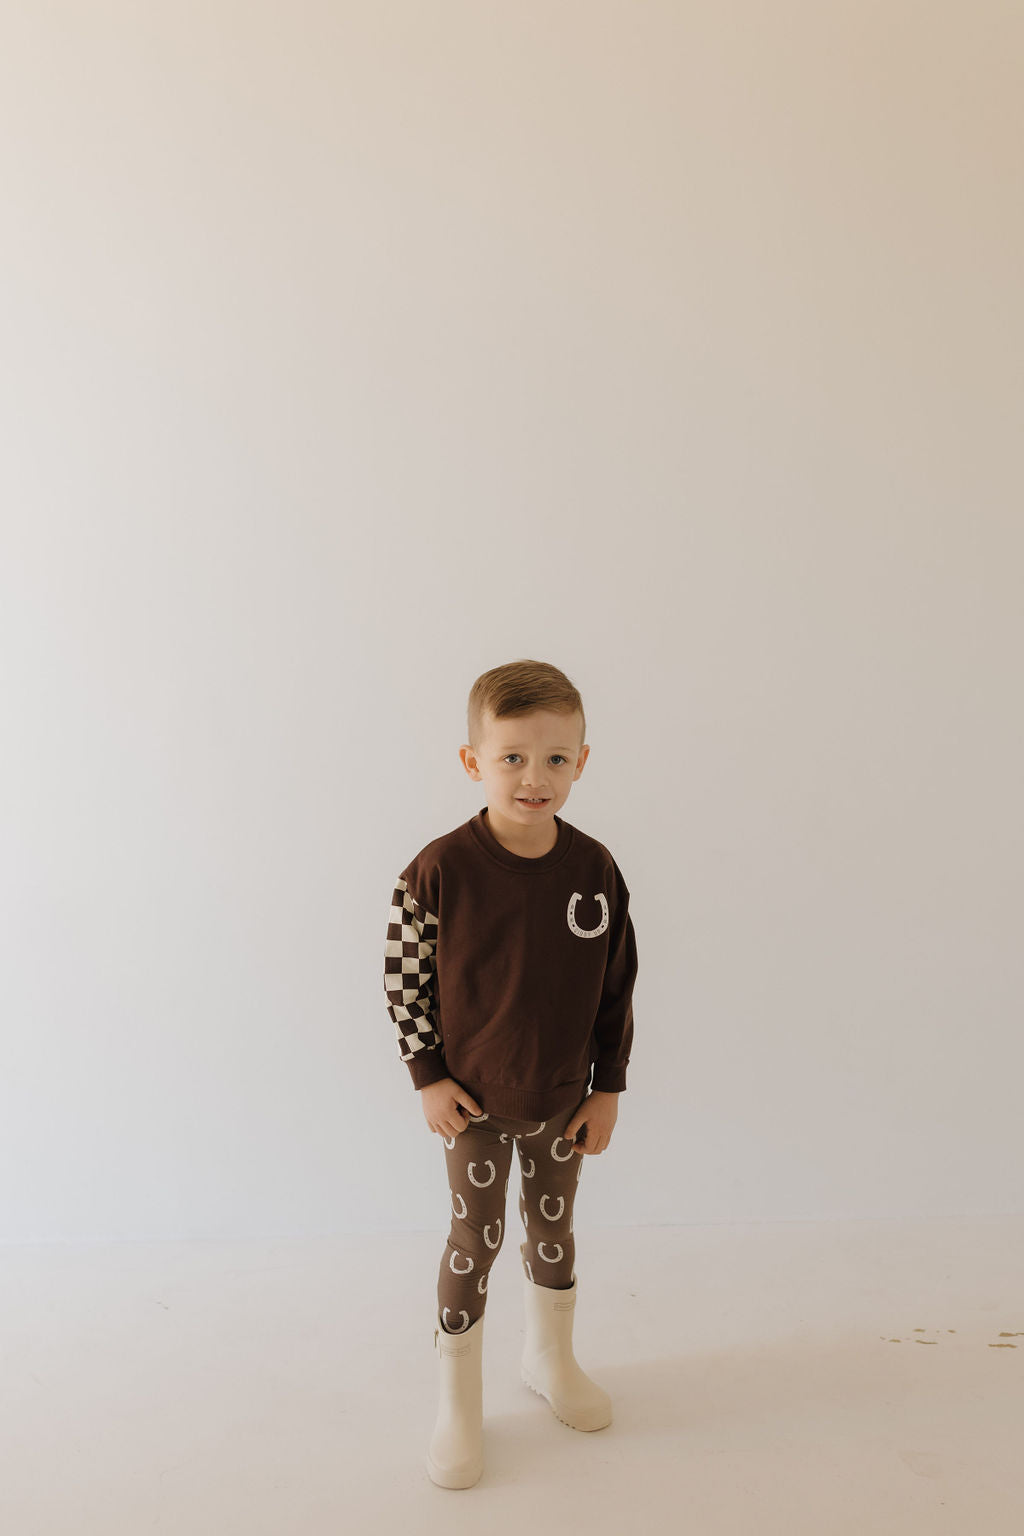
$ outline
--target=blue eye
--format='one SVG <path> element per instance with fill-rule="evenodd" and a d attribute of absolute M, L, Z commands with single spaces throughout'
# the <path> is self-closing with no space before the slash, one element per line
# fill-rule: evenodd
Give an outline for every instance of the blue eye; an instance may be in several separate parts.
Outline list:
<path fill-rule="evenodd" d="M 562 762 L 567 761 L 563 754 L 552 754 L 553 759 L 557 759 Z M 503 761 L 508 762 L 510 758 L 519 756 L 519 753 L 509 753 L 503 759 Z"/>

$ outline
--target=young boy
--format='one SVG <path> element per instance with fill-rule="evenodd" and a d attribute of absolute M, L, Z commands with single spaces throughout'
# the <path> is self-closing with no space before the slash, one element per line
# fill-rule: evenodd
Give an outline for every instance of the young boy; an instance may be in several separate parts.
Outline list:
<path fill-rule="evenodd" d="M 521 1174 L 519 1209 L 527 1239 L 521 1244 L 527 1323 L 521 1377 L 573 1428 L 595 1431 L 611 1422 L 610 1397 L 576 1364 L 571 1347 L 576 1290 L 573 1206 L 584 1154 L 600 1154 L 610 1142 L 630 1055 L 637 954 L 626 883 L 607 847 L 558 817 L 589 755 L 581 696 L 563 672 L 545 662 L 517 661 L 482 674 L 469 693 L 468 741 L 459 752 L 469 778 L 484 784 L 487 803 L 466 823 L 428 843 L 399 875 L 392 899 L 384 973 L 387 1006 L 429 1129 L 444 1138 L 453 1219 L 439 1271 L 434 1339 L 441 1361 L 440 1409 L 425 1463 L 433 1482 L 448 1488 L 470 1487 L 482 1474 L 482 1334 L 488 1275 L 502 1243 L 512 1147 L 516 1146 Z"/>

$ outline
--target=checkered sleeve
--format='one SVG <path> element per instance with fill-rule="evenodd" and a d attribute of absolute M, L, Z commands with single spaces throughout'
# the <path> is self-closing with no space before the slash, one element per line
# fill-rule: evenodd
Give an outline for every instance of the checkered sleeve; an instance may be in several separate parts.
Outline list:
<path fill-rule="evenodd" d="M 387 1010 L 396 1028 L 400 1058 L 407 1064 L 415 1089 L 422 1088 L 449 1075 L 443 1054 L 443 1040 L 439 1029 L 436 989 L 436 950 L 439 924 L 438 917 L 415 899 L 403 873 L 396 882 L 392 899 L 385 951 L 384 980 Z"/>

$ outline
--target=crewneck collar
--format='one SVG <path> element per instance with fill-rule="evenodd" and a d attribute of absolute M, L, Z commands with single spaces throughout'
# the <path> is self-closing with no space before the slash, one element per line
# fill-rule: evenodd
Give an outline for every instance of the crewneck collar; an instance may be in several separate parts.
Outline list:
<path fill-rule="evenodd" d="M 488 823 L 488 807 L 484 805 L 468 823 L 469 829 L 477 842 L 489 856 L 507 868 L 523 872 L 547 869 L 561 862 L 568 852 L 573 839 L 573 827 L 556 814 L 553 818 L 558 829 L 558 840 L 547 853 L 536 857 L 519 855 L 506 848 L 498 841 Z"/>

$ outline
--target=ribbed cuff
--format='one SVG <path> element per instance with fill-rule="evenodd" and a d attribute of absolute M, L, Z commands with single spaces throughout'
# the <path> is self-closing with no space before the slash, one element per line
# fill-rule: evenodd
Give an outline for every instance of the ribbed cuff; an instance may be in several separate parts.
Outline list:
<path fill-rule="evenodd" d="M 439 1081 L 450 1075 L 444 1058 L 436 1047 L 417 1054 L 406 1062 L 415 1089 L 420 1089 L 434 1082 Z"/>
<path fill-rule="evenodd" d="M 621 1092 L 626 1090 L 626 1066 L 613 1063 L 609 1063 L 603 1067 L 598 1062 L 594 1067 L 590 1091 L 611 1092 Z"/>

